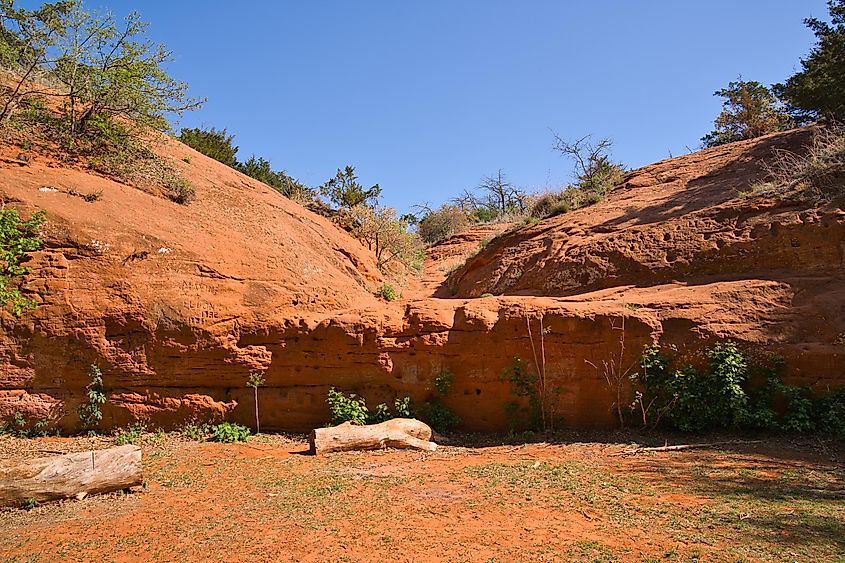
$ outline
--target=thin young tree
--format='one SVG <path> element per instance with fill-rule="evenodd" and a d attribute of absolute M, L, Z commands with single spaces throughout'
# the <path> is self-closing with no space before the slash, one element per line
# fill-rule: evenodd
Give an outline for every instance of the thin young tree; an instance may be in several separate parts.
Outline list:
<path fill-rule="evenodd" d="M 500 215 L 517 210 L 524 211 L 525 203 L 525 195 L 524 191 L 518 188 L 508 181 L 506 176 L 502 169 L 499 169 L 496 174 L 484 177 L 481 182 L 478 188 L 487 194 L 487 205 L 497 210 Z"/>
<path fill-rule="evenodd" d="M 577 187 L 604 195 L 622 180 L 624 170 L 623 166 L 611 160 L 610 152 L 613 144 L 612 140 L 605 138 L 593 143 L 591 135 L 587 135 L 573 142 L 568 141 L 552 131 L 554 138 L 553 148 L 566 157 L 572 160 L 574 164 L 574 174 Z"/>
<path fill-rule="evenodd" d="M 247 383 L 247 387 L 253 388 L 254 392 L 255 415 L 256 423 L 256 434 L 260 433 L 259 401 L 258 398 L 258 388 L 264 384 L 265 380 L 263 376 L 260 372 L 252 372 L 249 377 Z"/>

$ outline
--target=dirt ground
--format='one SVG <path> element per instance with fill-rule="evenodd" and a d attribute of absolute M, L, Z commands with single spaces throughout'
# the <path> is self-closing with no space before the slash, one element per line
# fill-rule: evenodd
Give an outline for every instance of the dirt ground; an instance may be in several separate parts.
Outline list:
<path fill-rule="evenodd" d="M 495 438 L 460 437 L 433 453 L 402 451 L 354 452 L 313 458 L 302 437 L 257 436 L 245 444 L 200 443 L 162 433 L 142 436 L 146 486 L 129 492 L 0 512 L 0 561 L 483 561 L 845 561 L 845 445 L 812 439 L 772 439 L 751 443 L 730 443 L 711 449 L 620 455 L 638 436 L 618 433 L 606 436 L 567 436 L 541 443 L 505 444 Z M 0 453 L 5 458 L 19 458 L 112 445 L 109 438 L 45 438 L 29 440 L 0 436 Z"/>

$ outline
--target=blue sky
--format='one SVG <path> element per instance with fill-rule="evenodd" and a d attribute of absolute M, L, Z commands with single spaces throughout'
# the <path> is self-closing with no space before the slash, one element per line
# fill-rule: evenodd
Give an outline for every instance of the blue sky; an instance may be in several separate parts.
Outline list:
<path fill-rule="evenodd" d="M 712 93 L 738 77 L 772 84 L 790 75 L 813 44 L 813 35 L 801 22 L 807 16 L 827 17 L 825 0 L 712 0 L 701 2 L 678 0 L 508 1 L 489 0 L 369 1 L 241 1 L 205 0 L 151 1 L 97 0 L 87 5 L 111 9 L 118 16 L 136 8 L 151 25 L 150 36 L 175 52 L 171 73 L 190 84 L 192 94 L 209 97 L 206 107 L 183 118 L 182 125 L 225 127 L 235 135 L 242 159 L 255 152 L 309 185 L 319 185 L 342 165 L 354 164 L 362 182 L 382 185 L 384 203 L 404 211 L 419 202 L 441 203 L 501 167 L 512 182 L 530 189 L 558 186 L 569 179 L 571 164 L 552 150 L 552 130 L 573 139 L 589 133 L 614 139 L 614 157 L 631 168 L 695 149 L 721 107 Z"/>

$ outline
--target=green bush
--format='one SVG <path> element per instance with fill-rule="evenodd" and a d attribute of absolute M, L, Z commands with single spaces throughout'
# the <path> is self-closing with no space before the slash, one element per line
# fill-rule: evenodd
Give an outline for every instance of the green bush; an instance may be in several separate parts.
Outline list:
<path fill-rule="evenodd" d="M 252 432 L 246 427 L 236 423 L 223 422 L 213 427 L 212 432 L 212 439 L 217 442 L 225 443 L 244 442 L 248 440 Z"/>
<path fill-rule="evenodd" d="M 530 429 L 539 429 L 542 425 L 542 407 L 538 389 L 539 376 L 527 370 L 520 357 L 514 357 L 513 363 L 501 373 L 500 380 L 510 383 L 511 393 L 515 399 L 505 404 L 505 410 L 511 426 L 511 431 Z"/>
<path fill-rule="evenodd" d="M 388 420 L 392 418 L 389 407 L 386 403 L 381 403 L 376 406 L 375 410 L 371 412 L 367 418 L 367 424 L 375 424 L 383 422 Z"/>
<path fill-rule="evenodd" d="M 134 423 L 125 428 L 118 431 L 115 436 L 115 444 L 117 445 L 136 444 L 146 430 L 145 424 L 140 423 Z"/>
<path fill-rule="evenodd" d="M 234 140 L 234 136 L 228 134 L 225 128 L 218 130 L 212 127 L 207 129 L 199 128 L 182 128 L 179 137 L 179 141 L 205 155 L 233 168 L 237 166 L 238 162 L 236 158 L 238 147 L 233 144 Z"/>
<path fill-rule="evenodd" d="M 103 385 L 103 373 L 97 365 L 91 364 L 89 371 L 89 383 L 86 387 L 86 393 L 87 401 L 78 407 L 78 413 L 82 429 L 92 430 L 98 426 L 103 416 L 102 407 L 107 401 L 107 397 Z"/>
<path fill-rule="evenodd" d="M 461 420 L 439 397 L 435 397 L 424 403 L 424 414 L 425 420 L 436 432 L 447 432 L 456 426 L 460 424 Z"/>
<path fill-rule="evenodd" d="M 462 232 L 468 229 L 470 225 L 470 220 L 466 213 L 458 207 L 453 205 L 444 204 L 438 209 L 428 212 L 419 222 L 417 226 L 417 233 L 426 244 L 434 244 L 444 240 L 455 234 Z"/>
<path fill-rule="evenodd" d="M 347 396 L 332 386 L 327 393 L 327 401 L 331 415 L 331 424 L 336 425 L 348 422 L 358 425 L 374 424 L 386 421 L 394 417 L 386 403 L 379 404 L 372 413 L 368 408 L 365 399 L 353 393 Z M 395 416 L 404 417 L 411 417 L 412 408 L 410 397 L 396 398 L 394 404 Z"/>
<path fill-rule="evenodd" d="M 213 431 L 212 427 L 207 424 L 203 424 L 189 423 L 182 428 L 180 434 L 185 438 L 195 441 L 203 442 L 208 440 Z"/>
<path fill-rule="evenodd" d="M 697 432 L 721 429 L 748 429 L 779 430 L 802 433 L 817 432 L 828 434 L 845 434 L 845 390 L 815 396 L 810 388 L 784 384 L 779 377 L 784 361 L 778 357 L 770 358 L 766 365 L 752 365 L 734 342 L 722 342 L 704 350 L 709 361 L 708 369 L 700 370 L 688 365 L 679 369 L 672 369 L 673 360 L 657 345 L 646 347 L 640 361 L 640 371 L 632 376 L 632 380 L 641 387 L 632 407 L 641 411 L 646 425 L 656 426 L 662 423 L 680 430 Z"/>
<path fill-rule="evenodd" d="M 343 423 L 348 421 L 354 424 L 363 425 L 367 423 L 369 413 L 365 399 L 354 394 L 347 396 L 333 387 L 328 390 L 327 400 L 331 414 L 331 422 L 335 425 Z"/>
<path fill-rule="evenodd" d="M 406 418 L 413 418 L 413 408 L 410 397 L 404 397 L 395 399 L 394 404 L 394 410 L 397 417 Z"/>
<path fill-rule="evenodd" d="M 165 195 L 172 201 L 179 204 L 189 204 L 195 197 L 196 191 L 193 185 L 186 179 L 176 175 L 165 175 L 163 183 L 165 191 Z"/>
<path fill-rule="evenodd" d="M 9 422 L 0 420 L 0 434 L 9 434 L 21 438 L 32 438 L 46 436 L 48 432 L 50 421 L 45 419 L 33 422 L 27 421 L 25 416 L 20 412 L 15 412 L 11 420 Z"/>
<path fill-rule="evenodd" d="M 829 0 L 828 5 L 831 18 L 830 23 L 814 18 L 805 18 L 805 23 L 815 35 L 817 42 L 810 54 L 800 61 L 802 69 L 789 78 L 785 84 L 774 85 L 775 92 L 785 100 L 796 117 L 801 121 L 815 120 L 821 118 L 829 119 L 833 121 L 845 122 L 845 0 Z"/>
<path fill-rule="evenodd" d="M 703 147 L 713 147 L 745 139 L 749 139 L 792 128 L 795 124 L 781 102 L 770 88 L 755 81 L 744 81 L 740 79 L 729 83 L 727 88 L 716 91 L 714 95 L 724 98 L 723 109 L 714 122 L 715 129 L 701 139 Z"/>
<path fill-rule="evenodd" d="M 28 258 L 28 253 L 36 251 L 42 247 L 43 241 L 38 235 L 38 229 L 44 220 L 45 212 L 34 212 L 27 221 L 22 221 L 18 212 L 13 209 L 0 209 L 0 306 L 10 309 L 15 315 L 20 316 L 24 311 L 36 307 L 36 302 L 22 294 L 18 286 L 28 271 L 23 264 Z"/>
<path fill-rule="evenodd" d="M 393 301 L 397 299 L 397 293 L 394 287 L 386 283 L 385 283 L 380 287 L 379 287 L 375 293 L 377 296 L 382 298 L 388 301 Z"/>
<path fill-rule="evenodd" d="M 452 428 L 460 424 L 460 418 L 444 403 L 451 390 L 454 380 L 454 374 L 448 370 L 444 370 L 433 378 L 431 394 L 428 398 L 422 405 L 422 417 L 436 432 L 447 432 Z"/>

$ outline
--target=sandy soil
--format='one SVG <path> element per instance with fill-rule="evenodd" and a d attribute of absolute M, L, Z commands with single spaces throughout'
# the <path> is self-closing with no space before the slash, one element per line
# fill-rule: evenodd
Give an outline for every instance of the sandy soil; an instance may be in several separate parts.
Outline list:
<path fill-rule="evenodd" d="M 137 491 L 0 512 L 0 559 L 7 561 L 642 561 L 837 561 L 845 556 L 845 445 L 822 442 L 798 444 L 782 439 L 730 444 L 714 449 L 620 455 L 638 436 L 618 433 L 601 436 L 559 436 L 542 443 L 504 444 L 494 438 L 463 437 L 433 453 L 394 451 L 339 454 L 317 458 L 305 454 L 308 445 L 300 437 L 260 436 L 245 444 L 230 445 L 190 442 L 175 435 L 147 434 L 143 438 L 146 485 Z M 108 446 L 107 440 L 67 439 L 22 440 L 0 436 L 0 447 L 7 457 L 26 457 L 40 450 L 59 451 Z"/>

